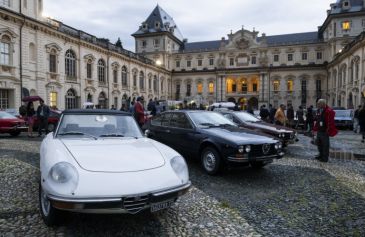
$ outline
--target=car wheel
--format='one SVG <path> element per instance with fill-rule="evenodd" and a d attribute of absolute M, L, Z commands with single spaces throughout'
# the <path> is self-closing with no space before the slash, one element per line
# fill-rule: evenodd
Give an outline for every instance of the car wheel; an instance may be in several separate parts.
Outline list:
<path fill-rule="evenodd" d="M 53 132 L 55 128 L 55 124 L 51 123 L 49 124 L 48 125 L 48 132 Z"/>
<path fill-rule="evenodd" d="M 60 212 L 59 210 L 55 209 L 52 205 L 50 201 L 47 197 L 45 193 L 42 188 L 41 184 L 39 184 L 39 206 L 42 218 L 44 222 L 47 226 L 52 226 L 58 224 L 58 219 Z"/>
<path fill-rule="evenodd" d="M 11 132 L 10 135 L 14 137 L 16 137 L 20 135 L 21 131 L 13 131 L 15 132 Z"/>
<path fill-rule="evenodd" d="M 206 147 L 201 154 L 201 160 L 204 171 L 211 175 L 216 175 L 221 170 L 222 166 L 221 157 L 220 155 L 215 148 L 211 147 Z"/>
<path fill-rule="evenodd" d="M 259 169 L 263 168 L 266 164 L 262 162 L 256 161 L 252 162 L 250 164 L 253 169 Z"/>

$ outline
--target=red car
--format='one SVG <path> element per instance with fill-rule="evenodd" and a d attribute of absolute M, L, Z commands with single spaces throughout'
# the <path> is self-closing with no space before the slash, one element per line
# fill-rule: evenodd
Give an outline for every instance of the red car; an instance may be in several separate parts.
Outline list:
<path fill-rule="evenodd" d="M 48 132 L 53 132 L 55 129 L 57 125 L 61 115 L 61 112 L 57 110 L 52 110 L 51 108 L 50 113 L 50 115 L 48 119 Z M 34 117 L 33 131 L 38 131 L 39 121 L 36 115 Z"/>
<path fill-rule="evenodd" d="M 27 127 L 24 120 L 16 117 L 4 111 L 0 111 L 0 133 L 8 133 L 12 136 L 18 136 L 22 131 L 26 131 L 27 129 Z"/>

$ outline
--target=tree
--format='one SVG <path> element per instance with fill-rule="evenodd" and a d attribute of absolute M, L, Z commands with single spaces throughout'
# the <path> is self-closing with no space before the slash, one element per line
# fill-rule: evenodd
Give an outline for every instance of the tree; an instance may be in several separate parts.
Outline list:
<path fill-rule="evenodd" d="M 115 44 L 117 47 L 123 48 L 122 43 L 120 39 L 120 37 L 118 37 L 118 39 Z"/>

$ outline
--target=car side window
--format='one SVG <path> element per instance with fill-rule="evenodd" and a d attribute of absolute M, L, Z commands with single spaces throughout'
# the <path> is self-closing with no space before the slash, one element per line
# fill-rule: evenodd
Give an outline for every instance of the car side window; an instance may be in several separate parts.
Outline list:
<path fill-rule="evenodd" d="M 151 123 L 152 125 L 159 126 L 161 125 L 162 119 L 164 116 L 165 115 L 159 115 L 155 116 L 153 119 L 152 117 Z"/>
<path fill-rule="evenodd" d="M 181 113 L 174 113 L 172 117 L 170 122 L 170 126 L 173 127 L 187 129 L 191 129 L 192 127 L 191 123 L 190 122 L 187 118 L 185 114 Z"/>
<path fill-rule="evenodd" d="M 171 113 L 166 113 L 168 114 L 164 114 L 162 119 L 161 122 L 161 126 L 169 126 L 171 115 L 172 117 Z"/>
<path fill-rule="evenodd" d="M 230 114 L 224 114 L 224 118 L 225 117 L 230 120 L 233 121 L 233 116 Z"/>
<path fill-rule="evenodd" d="M 232 121 L 237 124 L 240 124 L 241 123 L 236 117 L 232 116 L 233 120 Z"/>

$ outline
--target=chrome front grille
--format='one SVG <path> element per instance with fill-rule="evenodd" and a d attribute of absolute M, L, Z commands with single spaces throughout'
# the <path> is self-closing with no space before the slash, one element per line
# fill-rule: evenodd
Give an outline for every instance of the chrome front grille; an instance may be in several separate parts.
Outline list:
<path fill-rule="evenodd" d="M 149 203 L 149 196 L 145 195 L 147 196 L 141 196 L 129 197 L 123 198 L 123 208 L 132 214 L 135 214 L 139 212 L 145 208 Z"/>

